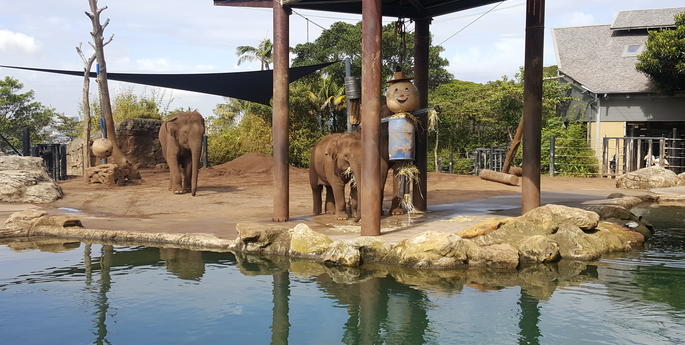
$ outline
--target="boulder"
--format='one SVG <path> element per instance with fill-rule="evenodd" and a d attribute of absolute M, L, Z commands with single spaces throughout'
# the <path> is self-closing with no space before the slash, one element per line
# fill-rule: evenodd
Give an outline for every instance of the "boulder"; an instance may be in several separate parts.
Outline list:
<path fill-rule="evenodd" d="M 331 244 L 323 255 L 323 262 L 327 264 L 331 264 L 343 266 L 359 266 L 361 262 L 360 248 L 350 241 L 336 241 Z"/>
<path fill-rule="evenodd" d="M 122 152 L 133 165 L 142 168 L 152 168 L 165 161 L 161 151 L 161 146 L 158 137 L 159 129 L 163 120 L 157 119 L 134 118 L 125 120 L 118 124 L 117 129 L 117 141 Z"/>
<path fill-rule="evenodd" d="M 551 262 L 556 261 L 560 258 L 559 245 L 554 241 L 546 236 L 536 235 L 537 236 L 532 236 L 521 242 L 519 248 L 521 261 L 530 262 Z"/>
<path fill-rule="evenodd" d="M 597 213 L 581 209 L 559 205 L 549 204 L 532 210 L 521 216 L 509 220 L 498 229 L 485 235 L 475 238 L 474 241 L 479 245 L 484 246 L 503 243 L 508 243 L 518 248 L 520 242 L 532 236 L 539 235 L 545 236 L 554 233 L 561 224 L 572 224 L 583 229 L 591 229 L 595 227 L 600 219 Z"/>
<path fill-rule="evenodd" d="M 609 222 L 600 222 L 597 227 L 598 233 L 603 236 L 607 236 L 600 233 L 605 231 L 617 236 L 621 242 L 621 248 L 617 248 L 618 251 L 622 250 L 627 251 L 635 248 L 639 248 L 643 246 L 645 239 L 645 237 L 641 234 L 639 232 L 631 231 L 626 227 L 615 223 Z"/>
<path fill-rule="evenodd" d="M 474 225 L 467 228 L 461 230 L 457 232 L 457 235 L 463 238 L 468 238 L 468 239 L 484 235 L 496 230 L 507 221 L 507 219 L 501 218 L 488 218 Z"/>
<path fill-rule="evenodd" d="M 312 257 L 325 252 L 333 241 L 327 236 L 313 230 L 305 224 L 297 224 L 293 229 L 289 230 L 290 240 L 291 240 L 289 254 L 296 257 Z"/>
<path fill-rule="evenodd" d="M 583 202 L 583 205 L 611 205 L 623 207 L 629 209 L 634 207 L 639 204 L 643 203 L 643 199 L 639 197 L 633 196 L 624 196 L 620 197 L 606 199 L 594 200 Z"/>
<path fill-rule="evenodd" d="M 467 246 L 462 238 L 453 234 L 431 231 L 427 231 L 412 238 L 404 240 L 397 244 L 392 251 L 392 255 L 398 264 L 412 266 L 418 268 L 426 268 L 430 267 L 439 268 L 451 268 L 465 264 L 467 257 Z"/>
<path fill-rule="evenodd" d="M 478 266 L 485 266 L 497 268 L 515 269 L 519 263 L 519 253 L 517 249 L 510 245 L 505 243 L 481 247 L 473 246 L 469 246 L 468 255 L 468 261 L 469 265 Z"/>
<path fill-rule="evenodd" d="M 685 172 L 678 174 L 677 176 L 679 180 L 679 185 L 685 186 Z"/>
<path fill-rule="evenodd" d="M 589 211 L 595 212 L 600 216 L 600 220 L 615 219 L 629 221 L 637 221 L 640 219 L 631 212 L 625 208 L 621 206 L 611 205 L 584 205 L 583 208 Z"/>
<path fill-rule="evenodd" d="M 238 233 L 238 241 L 239 249 L 247 253 L 261 253 L 281 255 L 285 255 L 289 252 L 290 242 L 290 237 L 287 228 L 279 225 L 256 223 L 239 223 L 235 225 Z"/>
<path fill-rule="evenodd" d="M 597 239 L 593 239 L 590 234 L 587 234 L 581 230 L 578 226 L 566 223 L 560 226 L 557 232 L 552 237 L 553 240 L 558 243 L 560 254 L 563 259 L 582 260 L 594 260 L 599 258 L 602 253 L 606 251 L 604 246 Z"/>
<path fill-rule="evenodd" d="M 41 158 L 35 157 L 9 156 L 2 156 L 0 159 L 0 202 L 46 203 L 54 201 L 62 197 L 63 193 L 61 189 L 48 175 Z"/>
<path fill-rule="evenodd" d="M 86 168 L 86 178 L 88 183 L 95 184 L 95 183 L 102 184 L 106 186 L 123 185 L 126 183 L 126 178 L 124 173 L 117 164 L 102 164 L 97 166 Z"/>
<path fill-rule="evenodd" d="M 594 212 L 581 209 L 560 205 L 548 204 L 529 211 L 521 217 L 533 223 L 540 224 L 546 230 L 554 229 L 564 223 L 572 224 L 584 230 L 592 229 L 596 227 L 600 217 Z"/>
<path fill-rule="evenodd" d="M 13 213 L 5 221 L 0 228 L 0 238 L 5 237 L 27 237 L 29 232 L 38 219 L 48 214 L 43 210 L 30 209 Z"/>
<path fill-rule="evenodd" d="M 618 177 L 616 181 L 616 188 L 637 189 L 645 189 L 669 187 L 675 186 L 680 183 L 679 177 L 672 171 L 659 166 L 653 166 L 627 173 Z"/>

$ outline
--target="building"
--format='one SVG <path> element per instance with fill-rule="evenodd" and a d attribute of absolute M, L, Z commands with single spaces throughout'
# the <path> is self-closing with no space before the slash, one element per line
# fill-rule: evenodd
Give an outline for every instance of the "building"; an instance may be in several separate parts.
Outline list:
<path fill-rule="evenodd" d="M 685 93 L 670 95 L 660 94 L 646 75 L 634 69 L 638 55 L 644 50 L 649 30 L 675 28 L 674 15 L 685 11 L 685 7 L 675 8 L 626 11 L 620 11 L 612 24 L 560 28 L 553 28 L 552 33 L 561 81 L 572 84 L 572 95 L 576 100 L 572 101 L 566 113 L 573 120 L 588 121 L 588 138 L 600 161 L 627 152 L 626 164 L 639 168 L 640 160 L 649 147 L 621 149 L 625 144 L 606 146 L 604 137 L 660 137 L 685 139 Z M 673 156 L 685 156 L 685 152 L 672 151 Z M 650 150 L 658 157 L 658 144 Z M 672 148 L 684 142 L 672 140 Z"/>

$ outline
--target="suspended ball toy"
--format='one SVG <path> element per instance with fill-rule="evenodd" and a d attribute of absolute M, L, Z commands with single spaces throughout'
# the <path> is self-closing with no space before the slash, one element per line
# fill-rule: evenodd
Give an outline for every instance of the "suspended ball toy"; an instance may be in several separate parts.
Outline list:
<path fill-rule="evenodd" d="M 99 138 L 94 141 L 91 148 L 94 155 L 99 158 L 105 158 L 111 156 L 113 148 L 113 144 L 111 140 L 107 138 Z"/>

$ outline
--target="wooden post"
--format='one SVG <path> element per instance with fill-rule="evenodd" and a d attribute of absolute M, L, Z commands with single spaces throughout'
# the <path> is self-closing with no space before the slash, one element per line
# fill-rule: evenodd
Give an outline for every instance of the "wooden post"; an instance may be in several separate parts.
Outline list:
<path fill-rule="evenodd" d="M 289 94 L 288 85 L 289 51 L 289 10 L 283 7 L 279 1 L 273 1 L 273 97 L 272 120 L 273 154 L 274 163 L 273 174 L 274 187 L 273 200 L 273 222 L 283 222 L 289 220 L 289 178 L 288 155 L 289 148 L 288 137 L 288 102 Z"/>
<path fill-rule="evenodd" d="M 523 152 L 522 201 L 522 214 L 540 205 L 540 169 L 541 147 L 542 87 L 543 50 L 544 44 L 544 22 L 545 0 L 527 0 L 526 17 L 525 52 L 524 87 L 524 113 Z"/>
<path fill-rule="evenodd" d="M 414 66 L 414 83 L 418 90 L 419 94 L 419 108 L 423 109 L 428 107 L 428 81 L 430 34 L 429 26 L 432 18 L 422 18 L 415 21 Z M 416 134 L 416 147 L 415 164 L 419 171 L 419 181 L 413 185 L 413 203 L 416 209 L 422 211 L 427 210 L 427 151 L 428 131 L 427 116 L 423 115 L 419 117 L 419 125 Z"/>
<path fill-rule="evenodd" d="M 504 163 L 503 162 L 502 171 L 504 173 L 509 173 L 510 166 L 513 160 L 516 155 L 518 148 L 520 145 L 523 133 L 524 124 L 523 117 L 520 120 L 516 130 L 511 144 L 507 150 Z"/>
<path fill-rule="evenodd" d="M 362 120 L 362 152 L 361 206 L 361 236 L 380 236 L 381 197 L 380 164 L 380 123 L 381 101 L 381 34 L 382 30 L 381 17 L 381 0 L 362 0 Z"/>

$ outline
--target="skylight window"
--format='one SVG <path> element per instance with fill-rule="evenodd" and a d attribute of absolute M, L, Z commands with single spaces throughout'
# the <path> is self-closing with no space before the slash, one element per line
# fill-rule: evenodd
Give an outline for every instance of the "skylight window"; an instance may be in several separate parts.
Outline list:
<path fill-rule="evenodd" d="M 623 56 L 636 56 L 640 54 L 642 50 L 643 46 L 642 44 L 628 44 L 630 45 L 626 45 L 623 54 Z"/>

